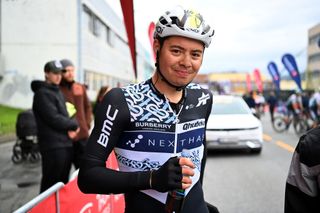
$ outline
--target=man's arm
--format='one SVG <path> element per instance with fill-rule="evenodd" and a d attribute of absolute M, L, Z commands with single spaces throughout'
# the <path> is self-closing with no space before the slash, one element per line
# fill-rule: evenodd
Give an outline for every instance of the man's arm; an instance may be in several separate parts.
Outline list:
<path fill-rule="evenodd" d="M 34 98 L 33 109 L 38 113 L 42 120 L 43 120 L 54 129 L 66 130 L 76 130 L 78 127 L 77 121 L 74 119 L 72 119 L 65 115 L 60 112 L 57 107 L 57 98 L 49 94 L 44 91 L 39 91 L 39 92 L 35 94 Z"/>
<path fill-rule="evenodd" d="M 130 114 L 124 97 L 121 89 L 115 88 L 108 93 L 98 107 L 95 117 L 95 125 L 87 143 L 85 158 L 81 165 L 78 178 L 78 185 L 82 192 L 87 193 L 96 193 L 103 194 L 128 192 L 138 190 L 148 189 L 150 185 L 150 171 L 140 172 L 122 172 L 107 168 L 105 164 L 106 160 L 118 141 L 122 133 L 130 121 Z"/>

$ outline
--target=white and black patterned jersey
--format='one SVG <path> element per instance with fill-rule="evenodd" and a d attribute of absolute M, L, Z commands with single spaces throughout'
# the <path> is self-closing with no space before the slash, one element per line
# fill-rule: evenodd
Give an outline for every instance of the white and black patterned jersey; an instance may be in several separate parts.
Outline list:
<path fill-rule="evenodd" d="M 167 194 L 149 188 L 149 170 L 157 169 L 171 157 L 181 155 L 182 149 L 189 149 L 190 158 L 196 166 L 195 174 L 192 178 L 193 185 L 186 192 L 186 197 L 184 203 L 184 212 L 207 212 L 201 184 L 206 159 L 205 130 L 207 121 L 212 105 L 212 96 L 210 91 L 203 89 L 195 84 L 190 84 L 184 91 L 182 100 L 174 109 L 166 97 L 156 90 L 152 83 L 151 78 L 147 81 L 122 88 L 116 88 L 107 93 L 96 114 L 95 126 L 89 139 L 86 156 L 79 174 L 79 185 L 82 190 L 93 193 L 125 193 L 126 212 L 163 212 L 165 201 Z M 116 154 L 120 172 L 105 168 L 105 162 L 112 149 Z"/>

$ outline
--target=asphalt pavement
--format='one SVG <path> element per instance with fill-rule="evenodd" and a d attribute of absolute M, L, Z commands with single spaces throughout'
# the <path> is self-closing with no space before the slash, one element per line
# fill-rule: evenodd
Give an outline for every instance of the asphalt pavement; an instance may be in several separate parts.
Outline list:
<path fill-rule="evenodd" d="M 32 163 L 27 160 L 23 161 L 19 164 L 14 164 L 11 159 L 13 151 L 12 151 L 15 141 L 11 139 L 9 142 L 4 142 L 0 143 L 0 213 L 10 213 L 14 211 L 26 203 L 31 200 L 39 194 L 41 174 L 41 162 L 40 160 L 34 163 Z"/>

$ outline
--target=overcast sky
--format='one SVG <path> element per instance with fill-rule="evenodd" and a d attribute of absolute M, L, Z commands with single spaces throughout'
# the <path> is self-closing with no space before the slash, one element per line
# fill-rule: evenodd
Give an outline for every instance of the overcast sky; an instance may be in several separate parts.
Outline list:
<path fill-rule="evenodd" d="M 186 7 L 195 9 L 201 13 L 208 24 L 212 26 L 215 30 L 215 34 L 211 46 L 206 50 L 203 65 L 200 73 L 204 73 L 222 71 L 229 71 L 252 72 L 256 67 L 269 76 L 267 66 L 270 61 L 274 61 L 277 65 L 282 74 L 286 73 L 281 62 L 281 57 L 286 53 L 291 53 L 296 57 L 299 70 L 302 71 L 306 69 L 307 55 L 308 30 L 320 22 L 320 0 L 214 0 L 134 0 L 136 38 L 144 45 L 147 50 L 151 51 L 150 43 L 148 37 L 148 27 L 151 21 L 156 22 L 159 17 L 165 11 L 179 5 Z M 107 0 L 115 10 L 121 11 L 119 0 Z"/>

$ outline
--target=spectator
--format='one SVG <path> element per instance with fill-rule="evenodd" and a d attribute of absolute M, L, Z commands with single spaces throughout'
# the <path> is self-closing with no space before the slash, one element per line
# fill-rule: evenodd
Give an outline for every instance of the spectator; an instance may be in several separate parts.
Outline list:
<path fill-rule="evenodd" d="M 69 117 L 66 107 L 64 98 L 58 86 L 61 80 L 61 72 L 63 68 L 60 61 L 51 61 L 46 63 L 44 67 L 45 81 L 40 81 L 36 80 L 31 82 L 31 88 L 34 93 L 33 104 L 33 110 L 36 119 L 38 131 L 38 138 L 40 151 L 42 158 L 42 176 L 40 190 L 41 193 L 56 183 L 61 181 L 62 182 L 67 183 L 68 181 L 72 158 L 72 142 L 68 135 L 68 131 L 78 131 L 78 126 L 76 120 Z"/>
<path fill-rule="evenodd" d="M 112 89 L 110 87 L 106 85 L 107 86 L 102 86 L 98 92 L 97 95 L 96 100 L 94 104 L 93 111 L 95 114 L 98 105 L 101 103 L 106 93 Z"/>
<path fill-rule="evenodd" d="M 260 91 L 257 91 L 256 94 L 255 99 L 254 97 L 255 100 L 257 113 L 260 118 L 263 114 L 264 115 L 265 99 L 263 95 Z"/>
<path fill-rule="evenodd" d="M 267 100 L 268 105 L 269 107 L 269 111 L 272 123 L 274 120 L 274 115 L 275 107 L 277 106 L 277 102 L 278 102 L 277 98 L 274 92 L 272 91 L 271 91 L 269 96 Z"/>
<path fill-rule="evenodd" d="M 73 164 L 77 170 L 80 166 L 80 162 L 82 157 L 84 153 L 85 147 L 89 136 L 89 132 L 92 119 L 92 111 L 91 104 L 88 98 L 86 91 L 86 87 L 82 84 L 75 82 L 75 67 L 71 61 L 67 59 L 62 59 L 61 63 L 63 67 L 62 74 L 62 79 L 60 83 L 60 88 L 65 98 L 69 105 L 74 106 L 76 112 L 75 117 L 80 127 L 80 131 L 76 134 L 74 138 L 72 138 L 73 142 Z"/>

